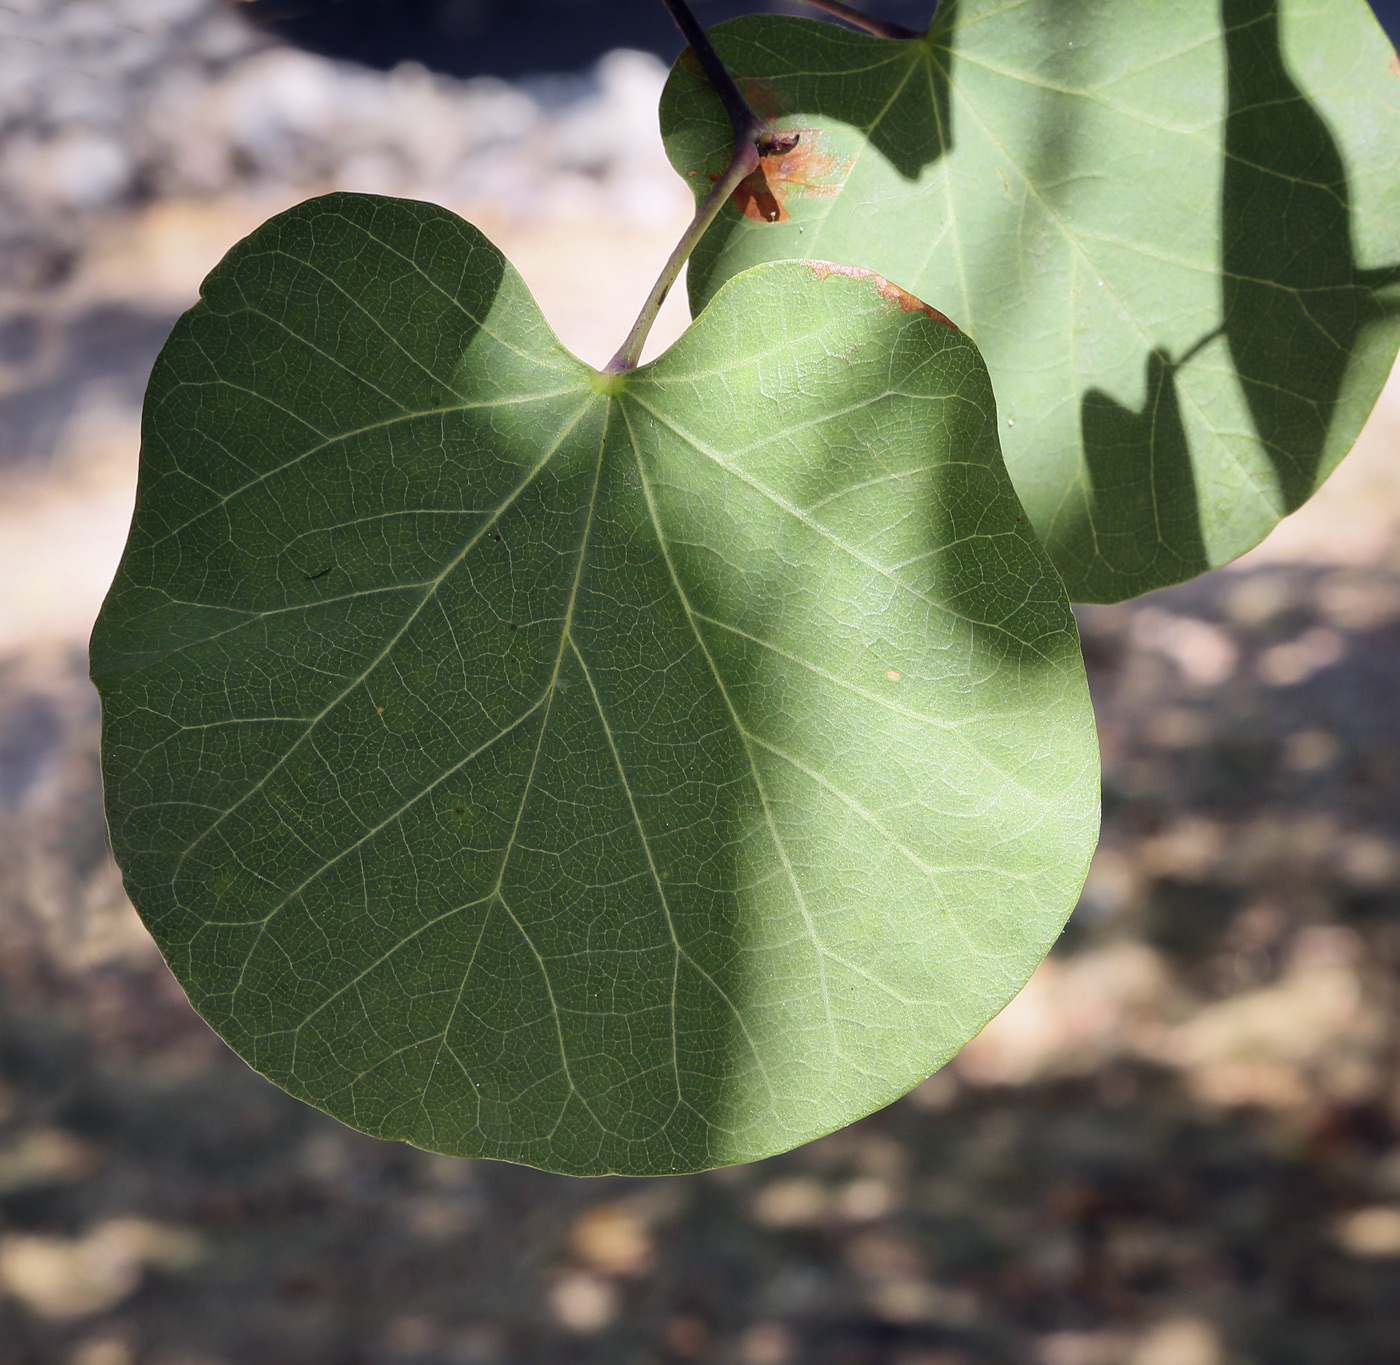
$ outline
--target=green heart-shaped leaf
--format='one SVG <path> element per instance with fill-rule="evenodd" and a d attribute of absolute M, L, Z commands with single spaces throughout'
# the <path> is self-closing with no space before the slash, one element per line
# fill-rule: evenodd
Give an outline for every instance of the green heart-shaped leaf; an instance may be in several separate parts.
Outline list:
<path fill-rule="evenodd" d="M 1076 634 L 1062 587 L 1025 523 L 998 454 L 992 391 L 976 349 L 963 335 L 876 277 L 789 262 L 762 267 L 723 289 L 685 338 L 653 365 L 607 380 L 562 350 L 515 272 L 480 234 L 445 209 L 343 194 L 293 208 L 231 251 L 161 353 L 147 400 L 138 516 L 94 639 L 111 833 L 129 890 L 198 1010 L 260 1072 L 358 1128 L 452 1153 L 500 1157 L 573 1173 L 679 1171 L 760 1157 L 811 1138 L 895 1098 L 945 1060 L 1012 996 L 1057 935 L 1081 883 L 1097 830 L 1097 753 Z"/>
<path fill-rule="evenodd" d="M 1235 558 L 1309 497 L 1354 441 L 1400 346 L 1400 68 L 1364 0 L 1249 0 L 1146 6 L 1122 0 L 946 0 L 926 40 L 885 41 L 812 20 L 757 16 L 718 26 L 713 41 L 760 111 L 802 136 L 795 152 L 772 158 L 712 227 L 691 262 L 691 298 L 698 307 L 729 277 L 759 261 L 812 256 L 871 267 L 951 314 L 983 349 L 998 395 L 1007 464 L 1019 494 L 1075 600 L 1113 601 L 1178 581 Z M 721 107 L 690 61 L 680 62 L 662 103 L 671 158 L 700 191 L 728 158 L 731 134 Z"/>

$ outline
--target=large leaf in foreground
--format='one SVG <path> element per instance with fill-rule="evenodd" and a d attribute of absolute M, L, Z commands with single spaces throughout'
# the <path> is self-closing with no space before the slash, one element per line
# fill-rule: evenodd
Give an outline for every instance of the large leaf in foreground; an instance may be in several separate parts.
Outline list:
<path fill-rule="evenodd" d="M 147 400 L 138 515 L 94 640 L 110 824 L 129 890 L 198 1009 L 256 1069 L 357 1127 L 449 1152 L 502 1157 L 569 1172 L 667 1172 L 755 1158 L 809 1139 L 896 1097 L 941 1063 L 1008 1000 L 1055 938 L 1077 893 L 1096 834 L 1097 754 L 1075 632 L 1062 587 L 1023 520 L 997 451 L 992 390 L 973 344 L 882 281 L 789 262 L 760 268 L 724 289 L 689 334 L 660 361 L 610 384 L 562 350 L 517 276 L 479 233 L 445 210 L 402 201 L 339 195 L 300 206 L 258 230 L 220 265 L 162 353 Z"/>
<path fill-rule="evenodd" d="M 762 109 L 803 139 L 718 219 L 691 263 L 692 302 L 700 306 L 725 279 L 761 260 L 814 256 L 873 268 L 954 316 L 984 352 L 998 397 L 1007 464 L 1019 494 L 1075 600 L 1118 600 L 1232 560 L 1307 499 L 1352 444 L 1400 345 L 1400 67 L 1364 0 L 1229 0 L 1153 6 L 1118 0 L 946 0 L 927 40 L 883 41 L 811 20 L 756 16 L 717 27 L 714 42 Z M 662 103 L 671 157 L 701 193 L 728 158 L 729 127 L 714 96 L 683 60 Z"/>

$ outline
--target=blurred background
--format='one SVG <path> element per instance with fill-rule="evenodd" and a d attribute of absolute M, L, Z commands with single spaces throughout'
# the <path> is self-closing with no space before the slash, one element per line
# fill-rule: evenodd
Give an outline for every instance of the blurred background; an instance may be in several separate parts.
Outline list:
<path fill-rule="evenodd" d="M 665 64 L 680 46 L 651 0 L 8 0 L 0 6 L 0 1365 L 1395 1365 L 1400 1352 L 1400 383 L 1394 379 L 1357 449 L 1319 497 L 1237 565 L 1170 592 L 1080 614 L 1105 756 L 1105 837 L 1069 931 L 1019 999 L 947 1069 L 885 1112 L 783 1158 L 691 1178 L 577 1181 L 487 1162 L 454 1161 L 356 1135 L 275 1090 L 232 1057 L 191 1012 L 122 894 L 101 818 L 95 697 L 85 678 L 85 641 L 131 515 L 140 395 L 159 344 L 224 250 L 274 211 L 330 187 L 434 198 L 479 222 L 521 268 L 566 343 L 598 364 L 614 349 L 689 214 L 689 194 L 665 164 L 654 121 Z M 891 2 L 880 13 L 919 24 L 927 1 Z M 756 5 L 696 0 L 706 22 Z M 685 323 L 679 308 L 666 315 L 658 346 Z"/>

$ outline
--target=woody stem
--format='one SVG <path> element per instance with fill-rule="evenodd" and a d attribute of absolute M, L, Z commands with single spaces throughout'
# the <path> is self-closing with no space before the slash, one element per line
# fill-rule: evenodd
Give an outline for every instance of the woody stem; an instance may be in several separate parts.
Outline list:
<path fill-rule="evenodd" d="M 704 72 L 724 106 L 733 126 L 736 143 L 752 142 L 764 153 L 778 149 L 783 140 L 774 131 L 770 125 L 755 112 L 719 56 L 686 0 L 662 0 L 699 62 Z"/>
<path fill-rule="evenodd" d="M 904 26 L 868 15 L 839 0 L 803 0 L 809 5 L 851 25 L 883 38 L 902 40 L 921 38 L 924 34 Z"/>

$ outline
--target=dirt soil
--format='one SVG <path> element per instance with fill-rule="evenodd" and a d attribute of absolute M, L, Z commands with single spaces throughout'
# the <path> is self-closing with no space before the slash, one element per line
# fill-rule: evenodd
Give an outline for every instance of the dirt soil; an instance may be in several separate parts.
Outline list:
<path fill-rule="evenodd" d="M 280 48 L 205 0 L 27 0 L 18 11 L 56 57 L 45 89 L 5 106 L 0 191 L 28 196 L 0 231 L 0 671 L 0 1365 L 1298 1365 L 1394 1365 L 1400 1356 L 1400 452 L 1400 379 L 1394 379 L 1359 447 L 1322 494 L 1236 567 L 1125 605 L 1080 613 L 1105 758 L 1105 838 L 1067 933 L 1025 992 L 951 1065 L 890 1109 L 785 1157 L 693 1178 L 577 1181 L 496 1163 L 457 1161 L 362 1137 L 277 1091 L 233 1057 L 188 1008 L 122 893 L 100 815 L 96 699 L 85 677 L 84 639 L 119 552 L 130 510 L 140 394 L 157 347 L 210 264 L 268 212 L 324 187 L 382 188 L 440 199 L 478 219 L 518 262 L 567 342 L 599 361 L 617 341 L 684 221 L 688 197 L 648 141 L 662 69 L 650 56 L 618 54 L 562 102 L 497 82 L 451 82 L 408 67 L 380 76 Z M 457 129 L 446 152 L 418 128 Z M 179 128 L 152 111 L 182 108 Z"/>

